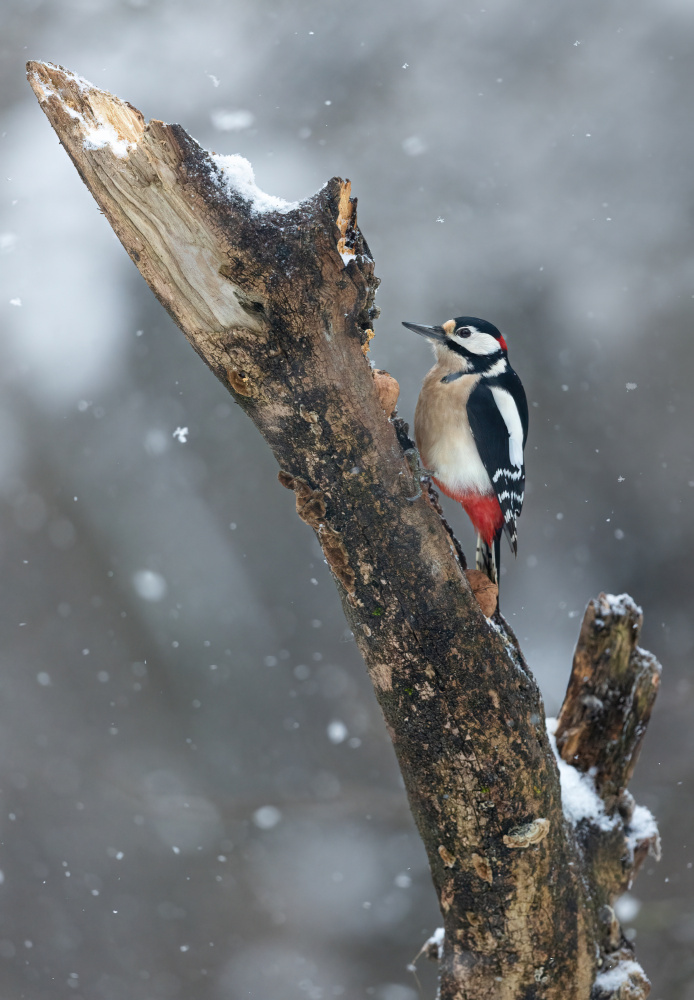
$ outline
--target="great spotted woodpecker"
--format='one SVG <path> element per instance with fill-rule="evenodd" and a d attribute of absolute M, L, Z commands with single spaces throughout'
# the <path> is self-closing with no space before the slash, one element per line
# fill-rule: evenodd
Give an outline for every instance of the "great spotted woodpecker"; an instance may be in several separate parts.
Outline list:
<path fill-rule="evenodd" d="M 425 377 L 415 411 L 415 440 L 424 466 L 443 493 L 462 504 L 477 533 L 476 567 L 498 584 L 501 533 L 505 531 L 515 556 L 517 549 L 516 520 L 521 512 L 524 496 L 525 473 L 523 453 L 528 431 L 528 407 L 522 383 L 508 362 L 506 341 L 498 329 L 486 320 L 463 315 L 437 326 L 425 326 L 404 322 L 404 326 L 430 340 L 437 362 Z"/>

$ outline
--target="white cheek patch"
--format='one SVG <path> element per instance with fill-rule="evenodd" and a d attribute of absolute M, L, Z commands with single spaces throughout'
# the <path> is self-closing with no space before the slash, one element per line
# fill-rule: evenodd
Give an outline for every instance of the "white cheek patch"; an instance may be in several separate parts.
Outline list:
<path fill-rule="evenodd" d="M 488 355 L 496 352 L 500 350 L 500 346 L 497 340 L 493 336 L 479 331 L 473 326 L 468 327 L 472 332 L 470 336 L 466 338 L 454 335 L 449 338 L 470 352 L 479 355 Z"/>
<path fill-rule="evenodd" d="M 494 399 L 508 430 L 509 436 L 509 456 L 511 464 L 520 470 L 523 464 L 523 431 L 520 416 L 514 400 L 509 391 L 494 385 L 491 389 Z"/>

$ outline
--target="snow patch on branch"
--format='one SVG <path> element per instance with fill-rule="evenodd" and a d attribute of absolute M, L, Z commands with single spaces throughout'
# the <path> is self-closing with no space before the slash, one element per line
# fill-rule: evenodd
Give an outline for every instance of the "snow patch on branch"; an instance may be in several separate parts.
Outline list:
<path fill-rule="evenodd" d="M 629 983 L 632 977 L 636 977 L 638 981 L 643 981 L 644 975 L 642 967 L 636 962 L 632 960 L 623 960 L 611 969 L 607 971 L 599 973 L 596 978 L 594 983 L 594 987 L 599 990 L 610 995 L 615 994 L 624 985 Z"/>
<path fill-rule="evenodd" d="M 115 129 L 112 125 L 99 120 L 98 124 L 90 127 L 85 124 L 86 130 L 83 142 L 83 147 L 88 150 L 100 149 L 108 146 L 116 157 L 123 159 L 127 157 L 135 144 L 119 137 Z"/>
<path fill-rule="evenodd" d="M 120 137 L 113 125 L 105 121 L 99 113 L 94 112 L 95 121 L 89 124 L 84 115 L 72 107 L 64 100 L 63 96 L 44 83 L 35 72 L 35 77 L 42 95 L 42 99 L 56 98 L 61 104 L 65 112 L 73 119 L 79 122 L 82 130 L 83 138 L 83 147 L 86 151 L 109 147 L 115 156 L 122 159 L 127 157 L 136 144 Z M 92 90 L 99 90 L 94 85 L 84 78 L 50 63 L 43 63 L 49 68 L 59 70 L 62 75 L 74 83 L 82 94 Z"/>
<path fill-rule="evenodd" d="M 643 665 L 648 665 L 656 675 L 662 675 L 662 667 L 655 655 L 648 651 L 637 645 L 635 648 L 635 652 Z"/>
<path fill-rule="evenodd" d="M 94 90 L 98 89 L 87 79 L 48 61 L 44 61 L 37 64 L 52 70 L 57 70 L 66 78 L 74 82 L 82 94 L 89 90 Z M 34 77 L 36 78 L 40 88 L 46 98 L 51 96 L 60 97 L 56 92 L 52 90 L 38 78 L 38 74 L 34 72 Z"/>
<path fill-rule="evenodd" d="M 443 953 L 445 934 L 445 929 L 442 927 L 438 927 L 431 936 L 425 943 L 424 947 L 427 949 L 432 949 L 436 948 L 438 955 L 439 961 L 443 958 Z"/>
<path fill-rule="evenodd" d="M 256 185 L 253 167 L 247 159 L 237 154 L 226 155 L 211 153 L 211 158 L 217 169 L 217 176 L 213 178 L 217 185 L 227 196 L 233 194 L 239 195 L 245 200 L 250 202 L 252 212 L 259 214 L 270 212 L 286 213 L 297 208 L 300 202 L 289 202 L 279 197 L 267 194 Z"/>
<path fill-rule="evenodd" d="M 656 860 L 660 860 L 661 854 L 661 845 L 658 827 L 655 818 L 648 808 L 644 806 L 636 805 L 627 826 L 626 833 L 627 843 L 633 857 L 636 848 L 646 842 L 650 842 L 649 847 L 649 852 Z"/>
<path fill-rule="evenodd" d="M 558 722 L 556 718 L 547 718 L 547 729 L 549 740 L 557 762 L 560 778 L 563 812 L 566 819 L 575 827 L 580 821 L 585 820 L 606 832 L 615 829 L 623 821 L 617 812 L 613 817 L 607 814 L 602 800 L 596 790 L 593 773 L 589 772 L 582 772 L 562 759 L 558 751 L 555 734 Z M 637 849 L 647 843 L 649 852 L 657 861 L 661 857 L 661 846 L 658 828 L 655 818 L 647 807 L 635 805 L 630 819 L 626 822 L 624 831 L 627 844 L 632 860 Z"/>
<path fill-rule="evenodd" d="M 637 604 L 629 594 L 624 593 L 619 595 L 605 594 L 604 601 L 600 601 L 601 605 L 607 602 L 609 613 L 623 617 L 631 613 L 638 615 L 642 615 L 644 610 Z M 600 610 L 604 612 L 605 609 L 602 606 Z"/>
<path fill-rule="evenodd" d="M 441 961 L 443 957 L 444 944 L 445 938 L 445 928 L 439 927 L 434 932 L 424 943 L 412 962 L 407 967 L 408 971 L 412 972 L 416 972 L 416 961 L 423 955 L 432 960 L 436 960 Z"/>
<path fill-rule="evenodd" d="M 593 775 L 581 771 L 564 761 L 558 751 L 555 735 L 558 722 L 557 718 L 547 718 L 547 732 L 558 765 L 561 787 L 563 813 L 566 819 L 575 827 L 581 820 L 586 820 L 604 831 L 612 831 L 621 821 L 619 816 L 611 817 L 606 814 L 604 804 L 596 790 Z"/>

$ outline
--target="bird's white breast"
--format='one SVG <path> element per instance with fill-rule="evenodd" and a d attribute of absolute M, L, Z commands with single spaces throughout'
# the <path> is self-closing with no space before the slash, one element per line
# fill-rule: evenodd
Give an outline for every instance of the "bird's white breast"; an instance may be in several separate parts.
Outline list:
<path fill-rule="evenodd" d="M 448 373 L 441 365 L 437 365 L 426 375 L 415 413 L 415 437 L 424 467 L 432 472 L 450 493 L 464 493 L 475 492 L 486 494 L 493 492 L 492 484 L 480 458 L 467 417 L 467 400 L 481 377 L 476 374 L 464 375 L 450 383 L 442 383 L 441 378 Z"/>

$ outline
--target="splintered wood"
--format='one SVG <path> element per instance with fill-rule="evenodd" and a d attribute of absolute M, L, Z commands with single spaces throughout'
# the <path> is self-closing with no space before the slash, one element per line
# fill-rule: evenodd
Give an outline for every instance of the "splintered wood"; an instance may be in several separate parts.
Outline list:
<path fill-rule="evenodd" d="M 579 769 L 594 775 L 596 787 L 607 803 L 614 801 L 628 784 L 634 770 L 660 683 L 661 667 L 653 655 L 639 648 L 637 644 L 643 620 L 642 610 L 626 595 L 616 598 L 602 594 L 588 605 L 575 652 L 571 677 L 559 718 L 556 735 L 557 745 L 563 759 Z"/>

